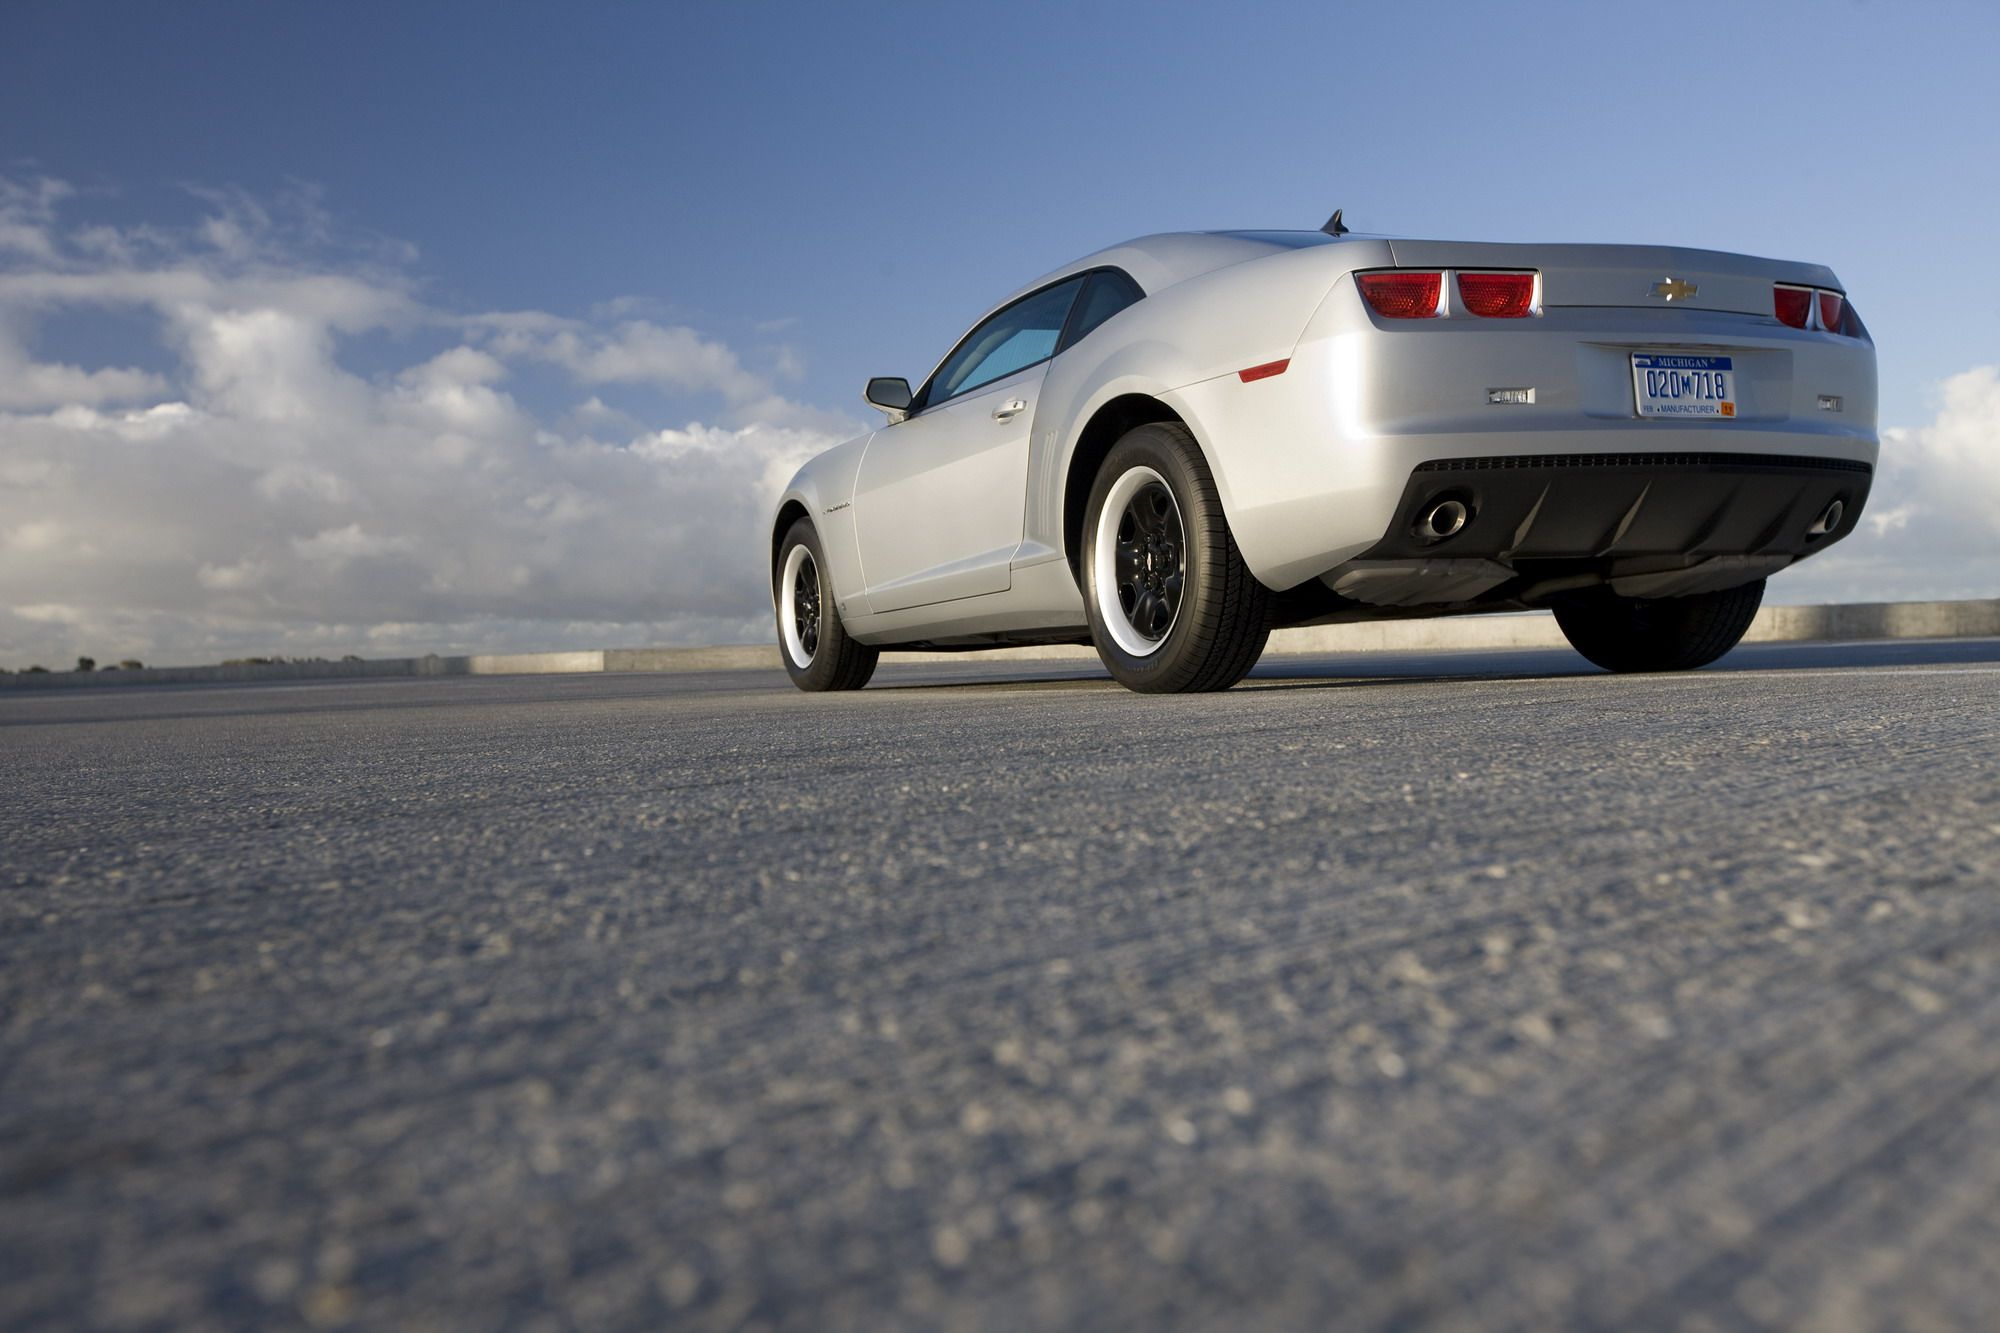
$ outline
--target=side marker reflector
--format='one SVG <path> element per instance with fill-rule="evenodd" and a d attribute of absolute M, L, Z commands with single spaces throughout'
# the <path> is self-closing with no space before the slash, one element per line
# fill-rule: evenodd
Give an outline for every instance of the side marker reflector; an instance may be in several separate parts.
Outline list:
<path fill-rule="evenodd" d="M 1239 371 L 1239 378 L 1246 383 L 1274 376 L 1282 373 L 1289 367 L 1289 358 L 1265 363 Z"/>

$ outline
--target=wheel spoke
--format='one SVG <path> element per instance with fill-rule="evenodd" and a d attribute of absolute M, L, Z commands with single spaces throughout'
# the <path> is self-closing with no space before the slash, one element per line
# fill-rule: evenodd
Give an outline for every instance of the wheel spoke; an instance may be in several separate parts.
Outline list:
<path fill-rule="evenodd" d="M 1138 532 L 1150 540 L 1157 535 L 1160 524 L 1160 515 L 1153 501 L 1153 494 L 1158 488 L 1148 487 L 1136 494 L 1128 504 L 1127 512 Z"/>

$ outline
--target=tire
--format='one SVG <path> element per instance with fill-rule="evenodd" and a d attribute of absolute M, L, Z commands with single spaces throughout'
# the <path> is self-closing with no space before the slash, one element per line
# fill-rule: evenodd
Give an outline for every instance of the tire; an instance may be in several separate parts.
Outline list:
<path fill-rule="evenodd" d="M 1557 622 L 1573 647 L 1590 661 L 1613 672 L 1660 672 L 1686 670 L 1712 663 L 1735 647 L 1748 629 L 1761 603 L 1766 583 L 1762 580 L 1733 588 L 1683 597 L 1648 600 L 1622 597 L 1603 592 L 1561 603 L 1553 609 Z"/>
<path fill-rule="evenodd" d="M 878 651 L 856 642 L 846 634 L 827 580 L 821 542 L 809 519 L 797 519 L 782 540 L 773 571 L 773 590 L 781 657 L 794 684 L 806 691 L 858 690 L 868 682 L 879 660 Z"/>
<path fill-rule="evenodd" d="M 1245 566 L 1224 516 L 1212 474 L 1190 433 L 1178 423 L 1153 423 L 1133 428 L 1111 448 L 1094 482 L 1084 517 L 1081 568 L 1085 605 L 1094 645 L 1111 675 L 1131 690 L 1147 693 L 1184 693 L 1226 690 L 1243 678 L 1261 656 L 1269 633 L 1272 595 Z"/>

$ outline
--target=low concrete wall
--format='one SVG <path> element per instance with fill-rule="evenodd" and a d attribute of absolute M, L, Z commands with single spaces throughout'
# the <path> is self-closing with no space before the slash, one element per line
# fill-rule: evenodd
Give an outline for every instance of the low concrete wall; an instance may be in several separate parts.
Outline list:
<path fill-rule="evenodd" d="M 1883 639 L 2000 637 L 2000 599 L 1981 600 L 1765 607 L 1747 636 L 1750 641 L 1854 641 Z"/>
<path fill-rule="evenodd" d="M 425 657 L 344 662 L 302 662 L 0 675 L 0 689 L 458 675 L 700 671 L 781 668 L 775 644 L 685 648 L 631 648 L 544 653 Z M 1746 642 L 1823 641 L 2000 637 L 2000 598 L 1959 601 L 1765 607 L 1746 636 Z M 1332 654 L 1561 647 L 1567 642 L 1548 613 L 1525 613 L 1311 627 L 1276 631 L 1267 651 L 1284 654 Z M 891 661 L 920 662 L 999 660 L 1095 661 L 1092 648 L 1059 646 L 956 653 L 894 654 Z"/>
<path fill-rule="evenodd" d="M 1568 647 L 1551 614 L 1532 612 L 1318 626 L 1274 631 L 1266 651 L 1276 653 L 1325 654 Z M 1964 601 L 1764 607 L 1746 635 L 1745 642 L 1830 641 L 1924 638 L 2000 637 L 2000 598 Z M 1086 647 L 1059 647 L 960 654 L 898 654 L 899 661 L 940 661 L 1003 657 L 1095 660 L 1095 651 Z"/>

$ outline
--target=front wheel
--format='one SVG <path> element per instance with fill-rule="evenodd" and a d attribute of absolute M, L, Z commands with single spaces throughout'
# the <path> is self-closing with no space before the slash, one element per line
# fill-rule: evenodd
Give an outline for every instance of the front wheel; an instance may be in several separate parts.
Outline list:
<path fill-rule="evenodd" d="M 878 651 L 856 642 L 846 634 L 826 575 L 822 547 L 811 521 L 801 517 L 792 526 L 781 543 L 774 571 L 774 598 L 781 652 L 789 676 L 800 689 L 812 692 L 861 689 L 872 675 L 879 659 Z"/>
<path fill-rule="evenodd" d="M 1590 661 L 1613 672 L 1660 672 L 1692 669 L 1713 662 L 1734 648 L 1749 628 L 1760 605 L 1766 583 L 1762 580 L 1733 588 L 1690 596 L 1654 599 L 1620 597 L 1605 591 L 1569 600 L 1554 607 L 1556 621 L 1574 648 Z"/>
<path fill-rule="evenodd" d="M 1190 433 L 1178 423 L 1153 423 L 1136 427 L 1113 445 L 1093 485 L 1083 525 L 1082 570 L 1086 609 L 1093 641 L 1105 666 L 1119 682 L 1138 692 L 1173 693 L 1225 690 L 1244 677 L 1262 654 L 1270 627 L 1271 595 L 1244 564 L 1225 518 L 1213 477 Z"/>

